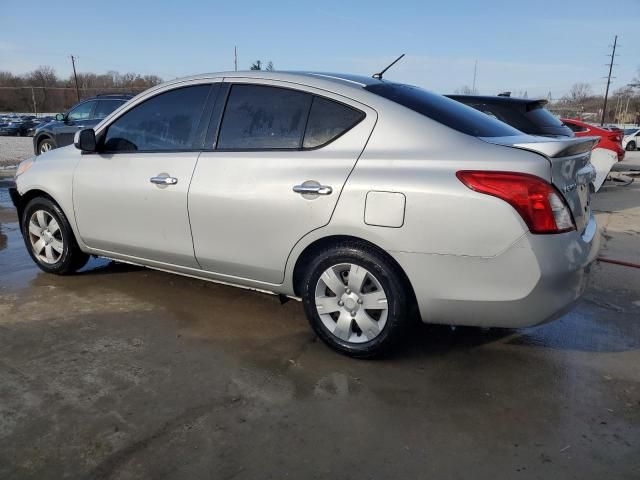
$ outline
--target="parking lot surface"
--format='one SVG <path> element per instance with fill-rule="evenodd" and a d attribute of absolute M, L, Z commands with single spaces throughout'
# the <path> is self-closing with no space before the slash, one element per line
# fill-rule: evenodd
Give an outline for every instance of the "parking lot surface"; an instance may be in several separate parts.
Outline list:
<path fill-rule="evenodd" d="M 590 288 L 575 309 L 556 322 L 525 330 L 511 330 L 417 326 L 403 349 L 391 357 L 373 361 L 358 361 L 338 355 L 315 339 L 296 300 L 281 305 L 276 297 L 97 259 L 76 276 L 59 277 L 39 272 L 26 253 L 6 188 L 0 188 L 0 478 L 60 479 L 203 478 L 354 478 L 515 478 L 640 479 L 640 269 L 605 263 L 595 263 Z M 593 202 L 604 230 L 603 256 L 640 264 L 640 181 L 626 187 L 606 184 Z M 640 154 L 632 153 L 624 165 L 640 164 Z"/>

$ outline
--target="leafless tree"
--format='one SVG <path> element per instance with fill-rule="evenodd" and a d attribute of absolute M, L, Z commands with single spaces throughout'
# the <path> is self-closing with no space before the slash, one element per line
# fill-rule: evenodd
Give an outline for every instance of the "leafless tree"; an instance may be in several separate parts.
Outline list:
<path fill-rule="evenodd" d="M 568 95 L 568 99 L 573 102 L 583 102 L 587 99 L 592 96 L 591 85 L 587 83 L 579 82 L 573 85 L 569 91 Z"/>

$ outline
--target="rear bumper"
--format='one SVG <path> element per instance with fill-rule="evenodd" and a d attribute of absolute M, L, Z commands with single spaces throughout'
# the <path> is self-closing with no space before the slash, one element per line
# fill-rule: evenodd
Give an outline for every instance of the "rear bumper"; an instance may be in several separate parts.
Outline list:
<path fill-rule="evenodd" d="M 587 284 L 591 264 L 596 258 L 600 245 L 600 237 L 595 220 L 592 216 L 584 233 L 571 232 L 554 235 L 533 235 L 528 233 L 501 254 L 490 258 L 391 252 L 405 271 L 414 288 L 423 322 L 430 323 L 515 328 L 531 326 L 555 319 L 566 312 L 580 298 Z"/>

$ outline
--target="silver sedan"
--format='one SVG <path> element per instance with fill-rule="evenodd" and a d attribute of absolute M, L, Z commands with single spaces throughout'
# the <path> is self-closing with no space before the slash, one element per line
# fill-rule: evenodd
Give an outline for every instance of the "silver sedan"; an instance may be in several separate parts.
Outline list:
<path fill-rule="evenodd" d="M 195 76 L 166 83 L 134 97 L 94 128 L 76 132 L 75 145 L 48 152 L 21 163 L 11 195 L 18 209 L 25 243 L 35 263 L 47 273 L 69 274 L 79 270 L 91 254 L 180 274 L 301 299 L 308 319 L 318 336 L 337 351 L 361 358 L 377 355 L 396 345 L 417 312 L 424 322 L 518 328 L 542 323 L 566 311 L 584 290 L 588 270 L 598 251 L 599 237 L 589 201 L 594 172 L 589 160 L 593 138 L 554 139 L 528 136 L 476 110 L 423 89 L 374 78 L 317 73 L 235 72 Z"/>

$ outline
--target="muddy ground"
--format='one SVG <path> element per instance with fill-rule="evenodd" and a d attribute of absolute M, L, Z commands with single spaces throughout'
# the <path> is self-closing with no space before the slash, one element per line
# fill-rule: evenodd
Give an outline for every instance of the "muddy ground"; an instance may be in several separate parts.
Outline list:
<path fill-rule="evenodd" d="M 606 263 L 595 264 L 590 288 L 575 310 L 553 323 L 525 330 L 490 330 L 436 326 L 417 326 L 403 350 L 385 360 L 357 361 L 333 353 L 311 334 L 299 303 L 291 301 L 282 306 L 275 297 L 96 259 L 78 276 L 58 277 L 39 272 L 26 253 L 6 190 L 0 187 L 0 479 L 263 478 L 405 478 L 640 479 L 640 270 Z M 605 186 L 594 202 L 606 238 L 602 256 L 638 262 L 640 253 L 640 182 L 628 187 Z"/>

